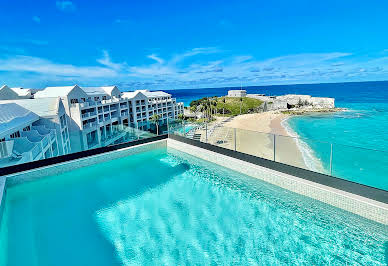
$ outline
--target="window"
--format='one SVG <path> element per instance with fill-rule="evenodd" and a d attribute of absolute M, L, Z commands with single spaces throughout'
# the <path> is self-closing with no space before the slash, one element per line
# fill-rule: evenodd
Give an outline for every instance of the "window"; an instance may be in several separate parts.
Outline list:
<path fill-rule="evenodd" d="M 102 100 L 107 100 L 107 96 L 102 96 Z"/>
<path fill-rule="evenodd" d="M 85 98 L 81 98 L 81 101 L 84 102 L 87 100 Z"/>
<path fill-rule="evenodd" d="M 75 104 L 78 103 L 78 99 L 72 99 L 70 100 L 71 104 Z"/>
<path fill-rule="evenodd" d="M 20 137 L 20 132 L 18 131 L 13 133 L 10 135 L 10 137 L 11 139 Z"/>
<path fill-rule="evenodd" d="M 30 131 L 31 127 L 30 129 L 30 126 L 26 126 L 28 127 L 23 128 L 23 131 Z"/>
<path fill-rule="evenodd" d="M 94 97 L 94 101 L 99 101 L 99 97 Z"/>

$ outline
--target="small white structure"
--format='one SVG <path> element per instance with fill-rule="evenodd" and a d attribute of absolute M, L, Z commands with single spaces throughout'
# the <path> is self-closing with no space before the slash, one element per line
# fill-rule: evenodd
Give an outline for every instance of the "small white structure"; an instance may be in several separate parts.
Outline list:
<path fill-rule="evenodd" d="M 229 90 L 228 93 L 228 95 L 226 96 L 231 97 L 246 97 L 247 95 L 247 94 L 246 90 Z"/>

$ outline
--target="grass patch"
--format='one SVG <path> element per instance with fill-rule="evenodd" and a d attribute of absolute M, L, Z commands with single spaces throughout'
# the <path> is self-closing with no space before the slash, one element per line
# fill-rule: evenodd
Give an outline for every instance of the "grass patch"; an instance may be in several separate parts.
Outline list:
<path fill-rule="evenodd" d="M 217 113 L 219 114 L 223 114 L 223 107 L 225 110 L 225 115 L 230 116 L 235 115 L 239 115 L 240 113 L 240 104 L 241 106 L 241 114 L 245 114 L 257 112 L 259 107 L 263 103 L 261 100 L 245 97 L 242 98 L 242 102 L 241 103 L 241 98 L 235 97 L 218 97 L 216 98 L 217 106 Z M 225 102 L 224 104 L 224 100 L 225 98 Z"/>

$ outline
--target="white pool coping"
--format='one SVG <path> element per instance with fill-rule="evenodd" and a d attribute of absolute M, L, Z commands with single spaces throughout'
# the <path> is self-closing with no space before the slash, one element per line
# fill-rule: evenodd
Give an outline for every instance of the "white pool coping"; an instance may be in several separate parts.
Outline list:
<path fill-rule="evenodd" d="M 244 161 L 188 144 L 168 138 L 167 141 L 167 148 L 171 148 L 180 151 L 233 170 L 262 180 L 288 190 L 317 200 L 377 222 L 388 225 L 388 204 L 377 201 L 354 194 L 337 189 L 300 178 Z"/>

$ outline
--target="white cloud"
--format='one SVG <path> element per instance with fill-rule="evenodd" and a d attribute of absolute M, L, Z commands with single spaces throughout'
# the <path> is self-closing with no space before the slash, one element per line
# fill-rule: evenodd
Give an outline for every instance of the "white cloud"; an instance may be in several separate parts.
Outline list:
<path fill-rule="evenodd" d="M 72 3 L 74 2 L 68 1 L 56 1 L 56 6 L 59 10 L 64 11 L 74 11 L 76 8 L 74 4 Z"/>
<path fill-rule="evenodd" d="M 11 58 L 0 59 L 0 71 L 17 72 L 31 72 L 43 75 L 56 76 L 68 76 L 84 78 L 88 78 L 109 77 L 117 76 L 117 72 L 113 69 L 107 67 L 89 66 L 76 66 L 69 64 L 63 64 L 55 63 L 49 60 L 36 57 L 18 55 Z"/>
<path fill-rule="evenodd" d="M 194 48 L 181 54 L 175 55 L 172 59 L 170 63 L 173 64 L 175 64 L 184 60 L 190 57 L 191 57 L 202 54 L 210 54 L 222 52 L 217 48 L 215 47 L 205 47 L 203 48 Z"/>
<path fill-rule="evenodd" d="M 104 50 L 103 51 L 103 57 L 97 60 L 97 62 L 107 67 L 115 70 L 119 70 L 125 67 L 125 64 L 123 63 L 114 63 L 111 59 L 109 54 L 108 51 Z"/>
<path fill-rule="evenodd" d="M 164 62 L 164 60 L 159 57 L 155 54 L 150 54 L 152 55 L 148 55 L 147 57 L 154 60 L 160 64 L 163 64 Z"/>
<path fill-rule="evenodd" d="M 41 21 L 40 17 L 36 16 L 33 16 L 32 19 L 34 22 L 38 23 L 42 22 Z"/>
<path fill-rule="evenodd" d="M 76 83 L 98 83 L 102 81 L 106 83 L 129 84 L 135 88 L 175 88 L 237 85 L 241 82 L 246 85 L 269 84 L 281 84 L 293 82 L 301 83 L 358 80 L 370 76 L 387 77 L 388 63 L 387 57 L 360 59 L 348 53 L 335 52 L 331 53 L 316 53 L 288 55 L 261 60 L 257 60 L 251 55 L 226 56 L 216 48 L 194 48 L 182 53 L 163 58 L 156 54 L 152 54 L 144 56 L 144 64 L 130 65 L 126 62 L 115 62 L 106 50 L 102 51 L 102 56 L 96 59 L 96 63 L 88 66 L 79 66 L 54 62 L 47 59 L 29 56 L 19 55 L 5 58 L 0 56 L 0 76 L 7 72 L 9 76 L 19 74 L 21 80 L 26 81 L 29 73 L 35 73 L 34 79 L 49 80 L 65 80 L 69 78 Z M 146 58 L 154 60 L 149 62 Z M 18 84 L 25 86 L 29 84 Z"/>

